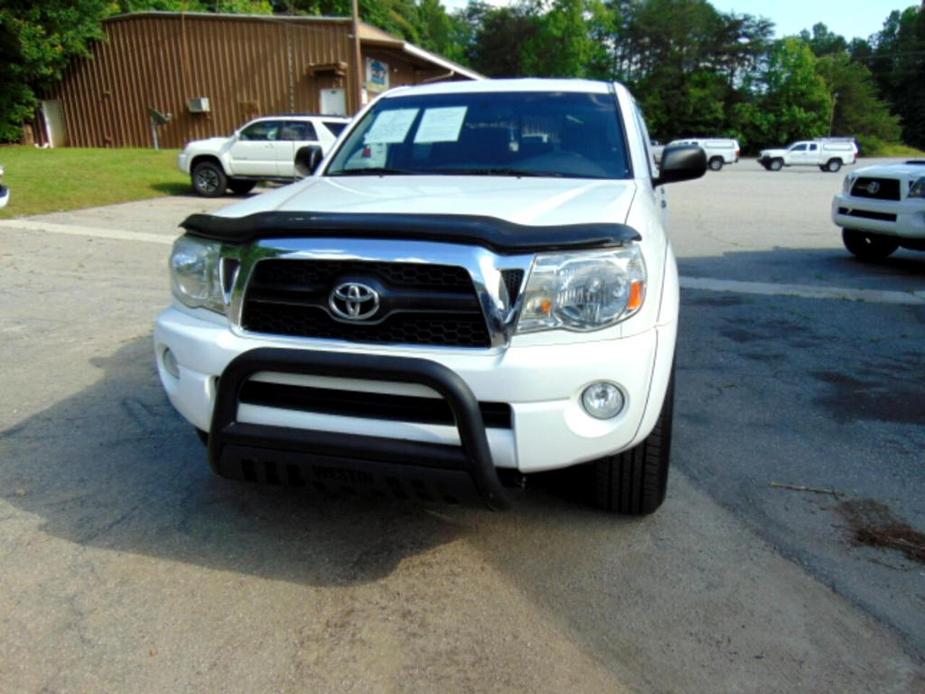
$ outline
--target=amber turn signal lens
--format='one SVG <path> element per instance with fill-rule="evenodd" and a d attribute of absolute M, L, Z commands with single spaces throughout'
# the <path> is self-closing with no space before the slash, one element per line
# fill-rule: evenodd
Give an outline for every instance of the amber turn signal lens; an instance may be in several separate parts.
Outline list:
<path fill-rule="evenodd" d="M 627 306 L 627 311 L 634 311 L 642 305 L 644 293 L 644 283 L 640 281 L 633 281 L 630 287 L 630 291 Z"/>

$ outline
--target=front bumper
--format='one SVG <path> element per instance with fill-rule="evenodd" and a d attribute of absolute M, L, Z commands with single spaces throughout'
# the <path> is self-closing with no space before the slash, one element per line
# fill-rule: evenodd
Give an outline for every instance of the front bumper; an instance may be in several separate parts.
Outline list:
<path fill-rule="evenodd" d="M 189 175 L 190 171 L 190 156 L 183 150 L 178 156 L 177 164 L 180 171 Z"/>
<path fill-rule="evenodd" d="M 831 209 L 832 220 L 839 227 L 882 234 L 902 238 L 925 239 L 925 200 L 918 199 L 895 201 L 853 197 L 845 194 L 838 194 L 833 199 Z"/>
<path fill-rule="evenodd" d="M 494 466 L 528 473 L 570 466 L 630 448 L 647 436 L 654 425 L 664 399 L 674 352 L 677 324 L 673 321 L 621 339 L 488 350 L 393 348 L 326 341 L 290 341 L 235 335 L 221 318 L 200 310 L 202 318 L 171 307 L 158 316 L 154 336 L 158 372 L 171 403 L 194 427 L 210 431 L 220 378 L 235 357 L 258 348 L 291 348 L 351 355 L 418 358 L 437 363 L 458 375 L 480 403 L 507 403 L 511 413 L 509 426 L 485 429 Z M 447 445 L 461 445 L 455 426 L 350 416 L 343 413 L 324 413 L 236 402 L 239 423 L 331 432 L 347 436 L 373 436 Z M 282 374 L 266 369 L 258 378 L 265 382 L 373 393 L 395 393 L 419 397 L 439 397 L 438 393 L 419 384 L 370 382 L 345 367 L 338 377 Z M 588 384 L 602 380 L 612 381 L 621 388 L 627 401 L 621 413 L 609 420 L 594 420 L 581 409 L 580 393 Z M 169 348 L 176 360 L 180 378 L 173 377 L 164 366 L 164 353 Z"/>

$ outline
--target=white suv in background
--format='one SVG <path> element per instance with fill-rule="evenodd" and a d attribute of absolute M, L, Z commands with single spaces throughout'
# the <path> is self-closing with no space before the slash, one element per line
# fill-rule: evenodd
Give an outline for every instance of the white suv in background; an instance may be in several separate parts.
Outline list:
<path fill-rule="evenodd" d="M 738 163 L 740 155 L 740 147 L 737 140 L 729 138 L 689 138 L 671 141 L 668 146 L 695 145 L 700 147 L 705 151 L 709 169 L 713 171 L 720 171 L 725 164 Z"/>
<path fill-rule="evenodd" d="M 785 149 L 769 149 L 761 151 L 758 161 L 768 171 L 779 171 L 785 166 L 818 166 L 820 170 L 835 173 L 844 165 L 850 165 L 856 162 L 858 150 L 855 141 L 850 138 L 821 138 L 816 140 L 795 142 Z"/>
<path fill-rule="evenodd" d="M 229 189 L 235 194 L 246 194 L 261 180 L 291 181 L 299 177 L 295 162 L 296 156 L 302 148 L 317 147 L 325 155 L 349 122 L 347 118 L 331 116 L 286 115 L 259 118 L 246 124 L 230 137 L 209 138 L 188 143 L 178 158 L 178 169 L 190 175 L 195 192 L 206 197 L 220 197 Z"/>

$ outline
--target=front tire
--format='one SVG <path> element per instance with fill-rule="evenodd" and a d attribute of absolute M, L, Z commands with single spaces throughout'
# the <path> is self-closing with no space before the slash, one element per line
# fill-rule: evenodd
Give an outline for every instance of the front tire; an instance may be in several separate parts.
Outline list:
<path fill-rule="evenodd" d="M 221 197 L 228 186 L 228 180 L 221 166 L 215 162 L 209 161 L 196 164 L 193 169 L 191 175 L 191 179 L 194 190 L 199 195 L 210 198 Z"/>
<path fill-rule="evenodd" d="M 872 261 L 885 259 L 899 248 L 899 242 L 885 236 L 848 229 L 843 229 L 842 233 L 844 245 L 850 252 L 861 260 Z"/>
<path fill-rule="evenodd" d="M 710 170 L 716 172 L 722 169 L 724 164 L 724 160 L 720 157 L 714 157 L 709 160 L 709 166 Z"/>
<path fill-rule="evenodd" d="M 775 158 L 770 161 L 768 165 L 768 169 L 772 171 L 780 171 L 783 167 L 783 160 L 779 158 Z"/>
<path fill-rule="evenodd" d="M 648 515 L 657 510 L 663 503 L 666 495 L 672 433 L 674 398 L 674 366 L 672 372 L 660 414 L 653 430 L 644 440 L 632 449 L 587 463 L 585 467 L 591 474 L 591 501 L 597 507 L 613 513 L 632 515 Z"/>
<path fill-rule="evenodd" d="M 841 161 L 837 159 L 830 159 L 826 165 L 826 169 L 828 172 L 835 173 L 839 171 L 842 165 Z"/>

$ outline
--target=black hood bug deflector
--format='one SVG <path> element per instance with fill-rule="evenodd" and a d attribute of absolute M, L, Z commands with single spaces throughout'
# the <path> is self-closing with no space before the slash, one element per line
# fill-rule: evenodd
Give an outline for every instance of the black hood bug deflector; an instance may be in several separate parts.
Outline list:
<path fill-rule="evenodd" d="M 267 238 L 317 237 L 395 239 L 479 245 L 501 254 L 512 254 L 617 247 L 641 240 L 640 234 L 633 228 L 619 223 L 594 223 L 546 226 L 522 225 L 491 217 L 474 215 L 283 212 L 261 212 L 238 218 L 204 214 L 192 214 L 180 225 L 191 235 L 228 243 L 248 243 Z"/>

